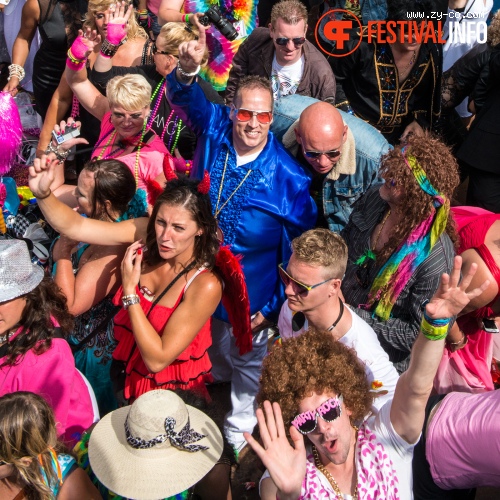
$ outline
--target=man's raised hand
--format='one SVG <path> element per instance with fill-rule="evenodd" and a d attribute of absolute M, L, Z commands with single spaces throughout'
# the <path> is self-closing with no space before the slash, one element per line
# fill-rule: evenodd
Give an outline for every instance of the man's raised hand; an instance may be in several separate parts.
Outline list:
<path fill-rule="evenodd" d="M 182 69 L 185 73 L 193 73 L 197 71 L 203 59 L 206 49 L 206 35 L 205 33 L 206 29 L 199 21 L 198 17 L 194 15 L 193 20 L 199 31 L 198 40 L 192 40 L 188 42 L 184 42 L 179 45 L 179 62 Z"/>

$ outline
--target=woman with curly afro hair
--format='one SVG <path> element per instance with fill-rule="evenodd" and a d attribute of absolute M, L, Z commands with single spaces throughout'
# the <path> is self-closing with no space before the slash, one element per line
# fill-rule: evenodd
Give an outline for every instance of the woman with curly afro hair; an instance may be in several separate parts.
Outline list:
<path fill-rule="evenodd" d="M 447 146 L 426 131 L 422 136 L 410 135 L 406 145 L 397 147 L 386 154 L 383 160 L 380 173 L 386 183 L 368 191 L 355 208 L 347 225 L 342 234 L 348 246 L 349 259 L 342 289 L 347 303 L 357 307 L 356 311 L 376 332 L 382 345 L 400 374 L 408 367 L 411 348 L 418 334 L 423 305 L 437 289 L 441 273 L 450 273 L 455 252 L 456 230 L 449 210 L 450 200 L 459 180 L 457 163 Z"/>

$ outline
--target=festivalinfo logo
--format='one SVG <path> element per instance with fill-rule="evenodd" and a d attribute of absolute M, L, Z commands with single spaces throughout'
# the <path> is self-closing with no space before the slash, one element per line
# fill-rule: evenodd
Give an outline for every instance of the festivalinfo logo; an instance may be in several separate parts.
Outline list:
<path fill-rule="evenodd" d="M 426 43 L 430 42 L 445 44 L 449 41 L 453 43 L 470 43 L 474 41 L 478 43 L 486 43 L 487 35 L 487 26 L 485 21 L 478 21 L 474 23 L 461 22 L 463 17 L 452 18 L 451 13 L 448 22 L 448 36 L 443 39 L 443 30 L 444 24 L 442 12 L 431 12 L 427 15 L 421 12 L 407 13 L 408 20 L 394 21 L 369 21 L 364 27 L 357 16 L 344 9 L 332 9 L 323 15 L 316 25 L 315 34 L 318 46 L 326 53 L 334 57 L 343 57 L 353 53 L 359 46 L 362 38 L 358 36 L 352 36 L 355 31 L 363 32 L 363 38 L 369 43 L 392 44 L 398 41 L 402 43 L 412 39 L 418 43 Z M 322 45 L 324 41 L 332 42 L 328 50 Z M 352 37 L 356 44 L 349 44 Z"/>

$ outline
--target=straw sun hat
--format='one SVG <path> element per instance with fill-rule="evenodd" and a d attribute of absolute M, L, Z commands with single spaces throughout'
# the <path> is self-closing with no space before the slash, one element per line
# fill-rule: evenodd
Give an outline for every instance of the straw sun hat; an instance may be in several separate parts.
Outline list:
<path fill-rule="evenodd" d="M 210 471 L 220 458 L 223 447 L 223 440 L 217 425 L 201 411 L 185 404 L 175 393 L 165 390 L 155 390 L 142 395 L 131 405 L 114 411 L 104 417 L 96 426 L 92 432 L 89 443 L 89 458 L 92 470 L 100 481 L 110 490 L 118 495 L 137 500 L 158 500 L 180 493 L 198 482 Z"/>
<path fill-rule="evenodd" d="M 0 303 L 19 297 L 31 291 L 37 287 L 44 277 L 44 270 L 36 264 L 32 264 L 28 248 L 25 242 L 21 240 L 0 240 Z"/>

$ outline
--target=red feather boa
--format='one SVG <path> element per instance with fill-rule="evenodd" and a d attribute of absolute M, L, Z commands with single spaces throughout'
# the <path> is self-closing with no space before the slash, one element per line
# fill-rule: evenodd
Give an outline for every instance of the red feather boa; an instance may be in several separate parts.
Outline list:
<path fill-rule="evenodd" d="M 230 251 L 229 246 L 221 246 L 216 257 L 216 267 L 222 276 L 224 283 L 224 288 L 222 302 L 228 313 L 229 321 L 233 328 L 233 334 L 236 340 L 236 346 L 239 347 L 239 354 L 242 355 L 252 350 L 252 341 L 253 337 L 251 328 L 250 307 L 248 293 L 245 280 L 240 263 L 242 255 L 236 256 Z"/>

